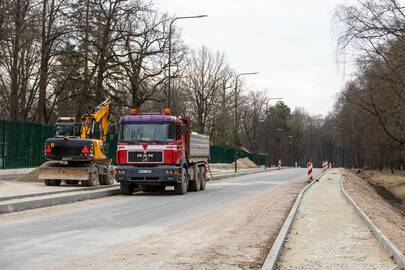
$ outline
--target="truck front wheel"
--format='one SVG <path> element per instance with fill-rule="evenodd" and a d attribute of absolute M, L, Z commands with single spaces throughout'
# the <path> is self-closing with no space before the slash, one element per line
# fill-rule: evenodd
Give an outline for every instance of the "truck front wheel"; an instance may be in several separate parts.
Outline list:
<path fill-rule="evenodd" d="M 134 188 L 133 184 L 130 183 L 120 182 L 120 190 L 121 194 L 126 195 L 131 195 L 133 193 L 134 189 Z"/>
<path fill-rule="evenodd" d="M 182 169 L 181 181 L 180 183 L 176 183 L 174 187 L 175 187 L 175 191 L 177 195 L 183 195 L 187 193 L 188 185 L 189 181 L 188 180 L 187 172 L 185 168 Z"/>

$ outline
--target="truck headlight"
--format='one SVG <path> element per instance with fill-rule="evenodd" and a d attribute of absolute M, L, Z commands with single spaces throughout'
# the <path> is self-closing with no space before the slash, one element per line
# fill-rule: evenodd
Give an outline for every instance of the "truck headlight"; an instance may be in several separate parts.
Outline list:
<path fill-rule="evenodd" d="M 126 172 L 126 171 L 121 169 L 117 169 L 116 172 L 118 174 L 122 174 L 123 176 Z"/>
<path fill-rule="evenodd" d="M 173 169 L 170 169 L 166 170 L 166 174 L 173 175 L 175 176 L 179 175 L 179 169 L 177 168 Z"/>

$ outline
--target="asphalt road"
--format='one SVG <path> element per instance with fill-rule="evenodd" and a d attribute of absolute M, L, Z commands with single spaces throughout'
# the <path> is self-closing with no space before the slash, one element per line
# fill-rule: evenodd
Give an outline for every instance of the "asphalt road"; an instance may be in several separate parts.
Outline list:
<path fill-rule="evenodd" d="M 222 207 L 239 199 L 267 190 L 271 189 L 277 185 L 293 181 L 305 176 L 306 169 L 290 169 L 250 175 L 232 178 L 207 185 L 206 192 L 188 193 L 183 196 L 176 196 L 169 191 L 159 194 L 145 193 L 138 193 L 131 196 L 117 196 L 114 200 L 100 199 L 100 204 L 73 209 L 38 217 L 31 217 L 20 221 L 0 224 L 0 269 L 45 269 L 74 256 L 93 253 L 104 249 L 109 246 L 140 238 L 147 233 L 159 232 L 174 224 L 186 221 Z"/>

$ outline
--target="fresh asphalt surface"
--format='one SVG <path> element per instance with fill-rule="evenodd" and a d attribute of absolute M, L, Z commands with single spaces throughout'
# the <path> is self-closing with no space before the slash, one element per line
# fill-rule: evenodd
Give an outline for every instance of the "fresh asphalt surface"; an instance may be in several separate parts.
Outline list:
<path fill-rule="evenodd" d="M 209 184 L 204 192 L 188 193 L 183 196 L 175 196 L 170 190 L 160 194 L 146 193 L 137 193 L 131 196 L 119 196 L 110 201 L 104 203 L 102 198 L 99 205 L 92 205 L 76 209 L 72 208 L 53 214 L 37 217 L 31 217 L 21 221 L 0 224 L 0 269 L 44 269 L 77 256 L 104 250 L 110 246 L 127 242 L 144 236 L 148 233 L 159 232 L 174 224 L 181 223 L 220 208 L 239 199 L 264 191 L 269 190 L 280 184 L 287 183 L 306 176 L 306 169 L 287 169 L 282 170 L 236 177 Z"/>

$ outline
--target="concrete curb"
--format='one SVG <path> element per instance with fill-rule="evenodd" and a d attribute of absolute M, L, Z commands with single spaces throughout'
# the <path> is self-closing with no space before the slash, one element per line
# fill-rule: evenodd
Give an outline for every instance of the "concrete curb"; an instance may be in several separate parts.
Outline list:
<path fill-rule="evenodd" d="M 37 168 L 22 168 L 20 169 L 0 169 L 0 176 L 12 176 L 24 174 L 28 174 L 29 173 L 35 169 Z"/>
<path fill-rule="evenodd" d="M 382 247 L 391 257 L 398 264 L 401 269 L 405 269 L 405 256 L 403 256 L 401 252 L 384 234 L 372 221 L 366 214 L 348 194 L 345 190 L 343 184 L 343 178 L 341 174 L 340 180 L 340 184 L 341 190 L 344 196 L 347 200 L 352 206 L 358 214 L 363 221 L 365 222 L 376 239 Z"/>
<path fill-rule="evenodd" d="M 328 171 L 325 171 L 318 176 L 315 180 L 304 188 L 299 194 L 283 225 L 279 233 L 278 234 L 276 239 L 261 269 L 264 270 L 273 270 L 276 268 L 279 256 L 283 247 L 283 245 L 286 239 L 297 213 L 303 197 L 307 190 L 308 190 Z"/>
<path fill-rule="evenodd" d="M 17 202 L 6 204 L 0 204 L 0 214 L 10 213 L 32 209 L 40 208 L 58 205 L 71 203 L 81 201 L 101 198 L 103 197 L 112 196 L 120 194 L 120 190 L 118 185 L 114 185 L 116 186 L 95 187 L 96 191 L 92 191 L 89 187 L 85 190 L 79 189 L 74 190 L 62 191 L 50 192 L 35 194 L 29 194 L 18 196 L 12 196 L 20 198 L 13 198 L 16 199 L 21 199 L 26 198 L 33 197 L 33 200 L 29 200 L 21 202 Z M 220 175 L 214 176 L 214 180 L 218 180 L 222 179 L 251 174 L 262 173 L 272 171 L 270 170 L 259 170 L 255 171 L 244 172 Z M 84 193 L 58 197 L 48 198 L 38 198 L 38 197 L 50 195 L 54 195 L 66 193 L 71 193 L 74 192 L 82 192 Z M 84 191 L 89 190 L 89 193 Z M 98 189 L 102 189 L 101 191 Z"/>
<path fill-rule="evenodd" d="M 214 175 L 211 179 L 210 177 L 210 181 L 215 181 L 224 179 L 229 178 L 243 176 L 251 174 L 263 173 L 267 172 L 276 171 L 279 169 L 259 169 L 257 170 L 252 170 L 243 172 L 233 173 L 221 174 L 216 176 Z M 282 168 L 285 169 L 287 168 Z"/>
<path fill-rule="evenodd" d="M 69 190 L 70 189 L 56 191 L 52 191 L 39 193 L 35 193 L 19 195 L 6 197 L 0 197 L 0 203 L 4 201 L 14 200 L 28 198 L 33 197 L 31 198 L 37 197 L 67 193 L 78 192 L 83 191 L 87 191 L 103 189 L 112 188 L 110 187 L 118 186 L 118 184 L 114 184 L 112 185 L 89 187 L 78 188 Z"/>
<path fill-rule="evenodd" d="M 16 203 L 0 205 L 0 214 L 10 213 L 20 211 L 45 207 L 71 203 L 80 201 L 100 198 L 120 194 L 119 188 L 109 190 L 105 190 L 72 195 L 60 197 L 50 198 L 44 198 L 40 199 L 21 202 L 16 202 Z"/>

